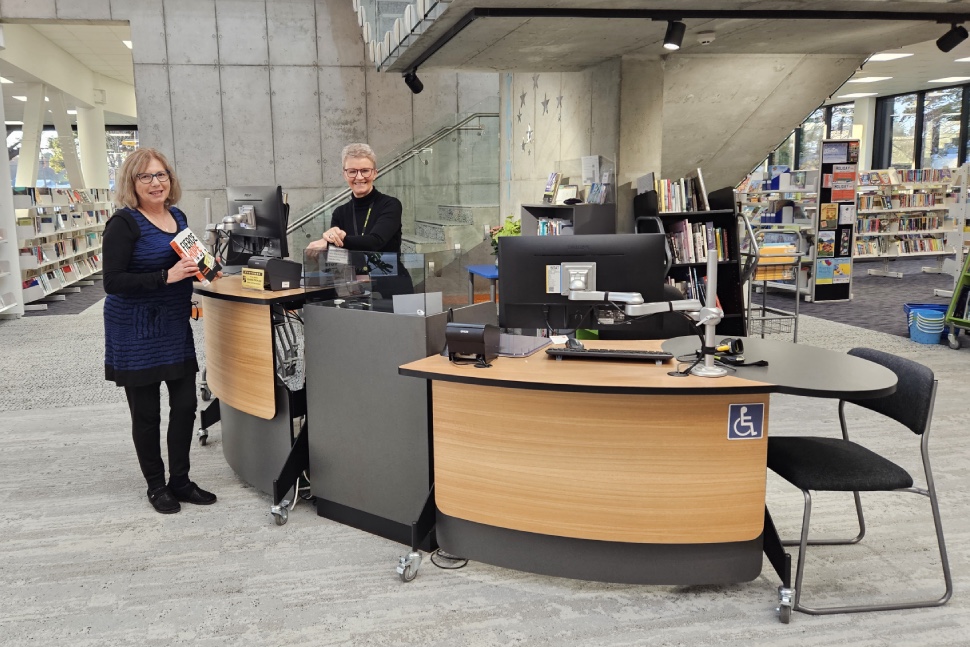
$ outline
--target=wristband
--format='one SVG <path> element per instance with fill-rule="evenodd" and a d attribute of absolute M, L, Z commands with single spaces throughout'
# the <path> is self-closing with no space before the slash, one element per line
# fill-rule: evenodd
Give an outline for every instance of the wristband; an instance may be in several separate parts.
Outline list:
<path fill-rule="evenodd" d="M 161 275 L 163 283 L 163 284 L 167 284 L 168 282 L 168 269 L 162 269 L 161 271 Z"/>

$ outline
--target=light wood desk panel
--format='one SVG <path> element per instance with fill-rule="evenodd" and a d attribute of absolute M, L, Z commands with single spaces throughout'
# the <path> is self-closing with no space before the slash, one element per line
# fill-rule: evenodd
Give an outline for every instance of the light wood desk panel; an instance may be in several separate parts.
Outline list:
<path fill-rule="evenodd" d="M 433 391 L 436 502 L 441 512 L 458 518 L 504 528 L 556 536 L 609 541 L 649 543 L 692 543 L 747 541 L 757 538 L 763 530 L 767 433 L 755 440 L 727 440 L 728 405 L 739 402 L 764 404 L 767 423 L 768 395 L 658 396 L 525 391 L 435 381 Z"/>

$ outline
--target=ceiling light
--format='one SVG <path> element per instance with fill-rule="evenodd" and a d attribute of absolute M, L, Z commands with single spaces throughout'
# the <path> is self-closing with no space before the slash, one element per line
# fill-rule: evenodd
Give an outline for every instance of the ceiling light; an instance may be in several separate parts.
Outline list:
<path fill-rule="evenodd" d="M 25 102 L 27 101 L 27 97 L 23 95 L 15 95 L 10 98 L 12 98 L 19 101 Z"/>
<path fill-rule="evenodd" d="M 885 76 L 881 77 L 877 76 L 873 76 L 871 77 L 862 77 L 850 79 L 849 78 L 848 83 L 870 83 L 893 79 L 893 77 L 889 76 Z"/>
<path fill-rule="evenodd" d="M 20 126 L 24 125 L 24 121 L 20 121 L 8 120 L 9 121 L 5 121 L 5 125 L 20 125 Z"/>
<path fill-rule="evenodd" d="M 965 57 L 963 58 L 955 59 L 954 63 L 955 62 L 970 62 L 970 57 Z"/>
<path fill-rule="evenodd" d="M 900 53 L 878 53 L 870 56 L 867 62 L 881 62 L 894 60 L 911 56 L 913 56 L 913 53 L 898 52 Z"/>
<path fill-rule="evenodd" d="M 132 49 L 132 41 L 128 40 L 123 40 L 122 42 L 128 49 Z"/>
<path fill-rule="evenodd" d="M 0 77 L 0 83 L 5 84 L 11 84 L 14 82 L 4 77 Z"/>
<path fill-rule="evenodd" d="M 970 76 L 956 76 L 952 77 L 947 77 L 936 79 L 932 79 L 927 82 L 931 83 L 957 83 L 966 81 L 970 80 Z"/>
<path fill-rule="evenodd" d="M 966 28 L 961 25 L 953 24 L 950 30 L 948 31 L 936 41 L 938 49 L 944 52 L 948 52 L 952 50 L 958 45 L 968 38 L 968 32 Z"/>
<path fill-rule="evenodd" d="M 665 34 L 663 47 L 669 51 L 680 50 L 686 30 L 686 26 L 683 22 L 677 21 L 668 21 L 668 25 Z"/>
<path fill-rule="evenodd" d="M 878 93 L 872 92 L 874 93 L 853 93 L 842 95 L 838 95 L 838 98 L 860 98 L 873 96 L 877 96 Z"/>
<path fill-rule="evenodd" d="M 67 110 L 66 113 L 70 115 L 77 115 L 78 110 Z"/>
<path fill-rule="evenodd" d="M 416 69 L 404 74 L 403 77 L 406 84 L 413 94 L 418 94 L 423 91 L 424 87 L 423 83 L 417 76 Z"/>

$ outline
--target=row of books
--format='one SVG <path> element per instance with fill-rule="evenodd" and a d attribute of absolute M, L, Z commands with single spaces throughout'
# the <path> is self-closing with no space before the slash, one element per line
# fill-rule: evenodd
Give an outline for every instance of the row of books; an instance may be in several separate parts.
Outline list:
<path fill-rule="evenodd" d="M 569 235 L 573 233 L 573 225 L 570 220 L 555 218 L 540 218 L 537 222 L 537 235 L 542 236 Z"/>
<path fill-rule="evenodd" d="M 867 186 L 930 183 L 949 183 L 952 179 L 952 169 L 887 169 L 880 170 L 863 171 L 859 173 L 859 186 Z"/>
<path fill-rule="evenodd" d="M 855 242 L 855 257 L 866 256 L 877 256 L 886 254 L 888 251 L 888 240 L 875 238 L 868 237 L 864 238 L 857 238 Z"/>
<path fill-rule="evenodd" d="M 857 222 L 857 233 L 862 234 L 868 233 L 915 232 L 941 230 L 945 225 L 945 219 L 938 215 L 927 215 L 914 217 L 860 218 Z"/>
<path fill-rule="evenodd" d="M 37 187 L 13 187 L 14 206 L 18 208 L 24 208 L 33 206 L 66 205 L 81 203 L 111 202 L 111 192 L 107 189 L 80 189 Z"/>
<path fill-rule="evenodd" d="M 35 269 L 59 260 L 69 258 L 85 252 L 98 249 L 101 243 L 100 233 L 90 232 L 88 234 L 44 243 L 40 245 L 27 246 L 19 248 L 20 266 L 22 270 Z"/>
<path fill-rule="evenodd" d="M 858 202 L 859 209 L 865 210 L 876 209 L 893 209 L 923 207 L 932 207 L 943 204 L 943 197 L 932 193 L 915 193 L 913 194 L 896 194 L 891 197 L 879 195 L 860 195 Z"/>
<path fill-rule="evenodd" d="M 707 279 L 698 268 L 691 268 L 687 274 L 685 280 L 678 280 L 670 276 L 667 277 L 666 282 L 678 288 L 684 296 L 685 299 L 698 299 L 702 304 L 706 304 L 706 291 Z M 716 305 L 720 308 L 720 302 L 719 298 L 715 297 Z"/>
<path fill-rule="evenodd" d="M 941 238 L 925 237 L 904 237 L 890 242 L 890 250 L 894 248 L 900 253 L 940 252 L 945 251 L 944 242 Z"/>
<path fill-rule="evenodd" d="M 93 256 L 77 260 L 43 272 L 23 280 L 24 301 L 28 302 L 36 300 L 46 295 L 68 286 L 100 270 L 101 266 L 101 259 L 98 254 Z"/>
<path fill-rule="evenodd" d="M 703 180 L 699 177 L 693 177 L 681 178 L 676 180 L 664 179 L 657 179 L 656 189 L 658 196 L 658 206 L 660 212 L 681 212 L 704 211 L 709 210 Z"/>
<path fill-rule="evenodd" d="M 22 241 L 37 237 L 86 228 L 104 224 L 110 215 L 107 209 L 100 209 L 80 211 L 66 211 L 55 213 L 44 212 L 32 215 L 29 210 L 17 209 L 16 214 L 17 238 Z"/>
<path fill-rule="evenodd" d="M 673 259 L 675 263 L 693 263 L 706 262 L 709 249 L 713 247 L 717 254 L 718 261 L 729 260 L 728 232 L 726 228 L 715 226 L 713 222 L 691 223 L 686 220 L 680 220 L 669 224 L 666 235 Z"/>

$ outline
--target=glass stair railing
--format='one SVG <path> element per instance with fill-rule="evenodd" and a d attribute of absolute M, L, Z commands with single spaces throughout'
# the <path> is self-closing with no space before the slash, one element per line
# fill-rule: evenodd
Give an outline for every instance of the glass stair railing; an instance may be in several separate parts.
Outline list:
<path fill-rule="evenodd" d="M 351 4 L 352 10 L 356 12 L 359 25 L 361 29 L 369 61 L 374 64 L 378 70 L 382 70 L 395 61 L 401 53 L 437 19 L 443 14 L 450 4 L 451 0 L 352 0 Z"/>
<path fill-rule="evenodd" d="M 406 253 L 426 253 L 459 247 L 466 250 L 482 242 L 487 228 L 501 224 L 499 209 L 499 118 L 497 109 L 453 115 L 432 129 L 432 134 L 418 138 L 388 155 L 382 155 L 378 160 L 379 173 L 374 186 L 382 192 L 402 201 L 402 251 Z M 319 238 L 329 226 L 333 210 L 351 198 L 349 187 L 325 196 L 326 200 L 297 215 L 291 214 L 289 228 L 291 257 L 300 258 L 308 243 Z"/>

